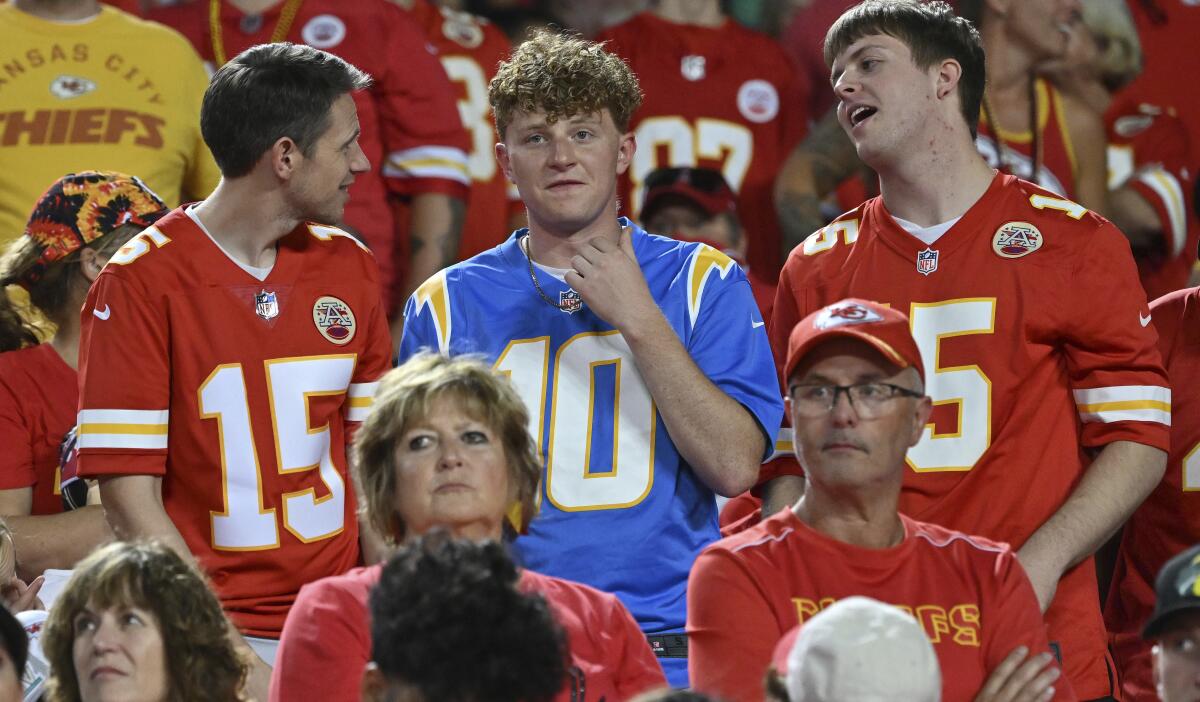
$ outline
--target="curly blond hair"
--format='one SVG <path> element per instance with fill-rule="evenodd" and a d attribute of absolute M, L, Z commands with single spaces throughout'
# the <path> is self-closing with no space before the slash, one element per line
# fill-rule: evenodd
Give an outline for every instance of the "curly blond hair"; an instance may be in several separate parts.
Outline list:
<path fill-rule="evenodd" d="M 515 112 L 545 112 L 549 123 L 579 114 L 590 114 L 607 108 L 620 132 L 627 131 L 631 117 L 642 102 L 642 93 L 636 77 L 624 61 L 598 44 L 570 34 L 542 30 L 520 45 L 508 60 L 502 62 L 489 87 L 489 98 L 501 142 Z"/>

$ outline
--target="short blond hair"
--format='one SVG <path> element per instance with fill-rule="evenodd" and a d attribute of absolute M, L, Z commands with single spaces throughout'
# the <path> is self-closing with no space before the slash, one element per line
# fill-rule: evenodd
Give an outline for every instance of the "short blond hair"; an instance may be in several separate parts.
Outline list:
<path fill-rule="evenodd" d="M 542 30 L 520 45 L 506 61 L 502 62 L 489 87 L 489 97 L 500 141 L 504 140 L 506 130 L 517 111 L 529 113 L 544 111 L 550 124 L 561 118 L 594 113 L 607 108 L 619 131 L 626 132 L 632 116 L 642 102 L 642 92 L 635 75 L 622 59 L 604 49 L 602 45 L 570 34 Z"/>
<path fill-rule="evenodd" d="M 499 437 L 506 456 L 510 487 L 516 487 L 516 499 L 520 506 L 518 523 L 507 522 L 513 533 L 524 531 L 537 512 L 537 497 L 541 475 L 541 467 L 535 444 L 528 431 L 528 412 L 511 383 L 476 357 L 450 357 L 422 352 L 382 377 L 370 412 L 355 436 L 353 447 L 356 474 L 362 499 L 361 511 L 369 523 L 386 539 L 398 542 L 404 539 L 407 527 L 392 507 L 397 489 L 395 457 L 397 446 L 403 436 L 415 423 L 427 418 L 434 402 L 444 398 L 456 401 L 467 415 L 487 425 Z"/>

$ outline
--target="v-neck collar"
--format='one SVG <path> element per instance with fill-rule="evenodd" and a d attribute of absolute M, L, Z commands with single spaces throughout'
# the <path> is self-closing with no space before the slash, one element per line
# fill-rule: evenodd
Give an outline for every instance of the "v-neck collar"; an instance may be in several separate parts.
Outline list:
<path fill-rule="evenodd" d="M 912 259 L 918 253 L 928 249 L 936 250 L 941 255 L 947 255 L 977 236 L 995 207 L 995 201 L 1013 176 L 997 173 L 985 192 L 961 217 L 953 226 L 939 237 L 932 245 L 928 245 L 903 229 L 888 211 L 881 196 L 869 204 L 864 215 L 864 230 L 877 232 L 882 241 L 897 251 L 906 258 Z"/>

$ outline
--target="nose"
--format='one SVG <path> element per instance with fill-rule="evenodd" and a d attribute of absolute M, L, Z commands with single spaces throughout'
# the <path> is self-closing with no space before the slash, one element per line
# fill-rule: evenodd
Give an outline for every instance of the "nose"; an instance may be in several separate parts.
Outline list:
<path fill-rule="evenodd" d="M 558 170 L 565 170 L 575 164 L 574 150 L 574 146 L 569 139 L 556 139 L 553 144 L 550 157 L 550 166 Z"/>
<path fill-rule="evenodd" d="M 830 413 L 830 418 L 835 426 L 853 426 L 857 424 L 859 420 L 857 411 L 852 402 L 848 388 L 838 387 L 835 391 L 835 395 Z"/>
<path fill-rule="evenodd" d="M 351 172 L 357 174 L 367 172 L 371 169 L 370 161 L 359 144 L 355 143 L 354 147 L 355 153 L 351 161 L 350 168 Z"/>
<path fill-rule="evenodd" d="M 448 469 L 458 467 L 463 464 L 462 449 L 460 442 L 456 441 L 447 441 L 442 444 L 442 448 L 439 463 L 439 469 Z"/>
<path fill-rule="evenodd" d="M 92 649 L 97 654 L 110 651 L 118 648 L 118 641 L 119 631 L 114 621 L 107 617 L 102 617 L 98 623 L 92 637 Z"/>

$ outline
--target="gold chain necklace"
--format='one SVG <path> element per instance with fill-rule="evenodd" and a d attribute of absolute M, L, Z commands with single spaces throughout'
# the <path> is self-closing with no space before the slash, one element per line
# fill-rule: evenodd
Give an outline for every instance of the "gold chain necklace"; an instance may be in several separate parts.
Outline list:
<path fill-rule="evenodd" d="M 214 61 L 217 68 L 221 67 L 226 61 L 220 18 L 222 0 L 210 0 L 209 16 L 210 32 Z M 276 43 L 282 41 L 287 35 L 304 0 L 288 0 L 282 9 L 270 37 L 270 43 Z"/>
<path fill-rule="evenodd" d="M 528 271 L 533 284 L 540 297 L 548 304 L 562 311 L 567 311 L 574 306 L 569 303 L 564 305 L 551 299 L 543 290 L 536 276 L 530 250 L 530 237 L 527 233 L 521 240 L 521 247 L 527 259 Z"/>

